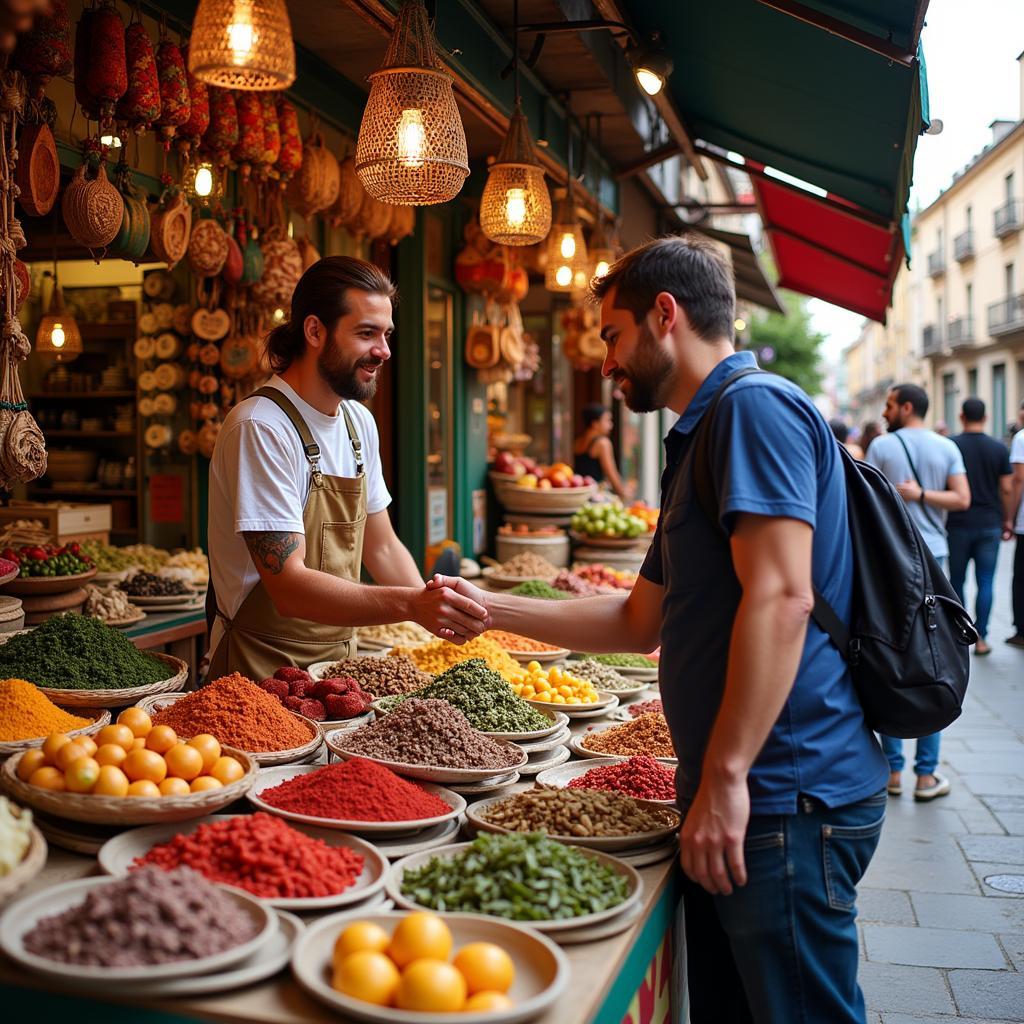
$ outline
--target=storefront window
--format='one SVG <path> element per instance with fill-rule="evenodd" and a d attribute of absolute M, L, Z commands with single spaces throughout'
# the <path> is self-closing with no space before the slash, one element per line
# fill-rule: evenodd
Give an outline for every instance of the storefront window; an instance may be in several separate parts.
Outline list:
<path fill-rule="evenodd" d="M 452 536 L 452 426 L 451 421 L 452 399 L 452 295 L 442 288 L 431 286 L 428 290 L 426 316 L 427 343 L 425 347 L 426 371 L 428 385 L 427 404 L 427 515 L 426 534 L 428 550 Z"/>

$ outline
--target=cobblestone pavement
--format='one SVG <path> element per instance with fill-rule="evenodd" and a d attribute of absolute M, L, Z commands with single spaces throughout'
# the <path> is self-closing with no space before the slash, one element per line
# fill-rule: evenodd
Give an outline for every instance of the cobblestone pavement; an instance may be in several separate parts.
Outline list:
<path fill-rule="evenodd" d="M 940 771 L 952 780 L 950 796 L 919 805 L 912 800 L 913 741 L 906 741 L 908 767 L 904 774 L 903 797 L 890 799 L 880 846 L 860 887 L 861 983 L 865 993 L 870 1024 L 938 1024 L 943 1021 L 993 1024 L 997 1021 L 1024 1021 L 1024 896 L 1000 892 L 986 884 L 985 877 L 1006 874 L 1024 877 L 1024 649 L 1010 647 L 1002 641 L 1013 633 L 1010 612 L 1010 571 L 1013 543 L 1002 545 L 996 584 L 996 600 L 988 637 L 994 652 L 986 658 L 973 657 L 971 681 L 963 716 L 943 734 Z M 969 582 L 968 601 L 973 609 L 973 585 Z"/>

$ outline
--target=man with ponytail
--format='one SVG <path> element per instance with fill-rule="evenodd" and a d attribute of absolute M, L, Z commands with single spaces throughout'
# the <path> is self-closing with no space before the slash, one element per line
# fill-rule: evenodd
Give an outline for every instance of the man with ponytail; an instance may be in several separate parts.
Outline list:
<path fill-rule="evenodd" d="M 460 643 L 485 629 L 487 613 L 479 603 L 448 588 L 427 589 L 412 556 L 395 534 L 386 509 L 391 500 L 382 475 L 377 427 L 362 401 L 372 397 L 390 350 L 396 289 L 386 274 L 373 264 L 350 257 L 333 256 L 319 260 L 303 273 L 292 297 L 291 316 L 266 336 L 267 353 L 274 377 L 229 413 L 219 436 L 210 469 L 209 548 L 216 617 L 211 630 L 210 679 L 235 671 L 260 681 L 282 665 L 341 659 L 351 653 L 354 627 L 411 620 Z M 360 584 L 361 568 L 366 567 L 378 586 Z"/>

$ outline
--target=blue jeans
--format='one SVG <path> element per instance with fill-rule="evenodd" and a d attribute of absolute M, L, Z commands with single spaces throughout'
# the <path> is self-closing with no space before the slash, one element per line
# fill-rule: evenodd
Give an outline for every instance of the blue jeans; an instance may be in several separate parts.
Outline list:
<path fill-rule="evenodd" d="M 941 733 L 936 733 L 916 740 L 914 772 L 919 777 L 933 774 L 938 764 Z M 883 750 L 889 762 L 891 772 L 901 772 L 905 764 L 903 752 L 903 740 L 879 734 Z"/>
<path fill-rule="evenodd" d="M 993 598 L 993 586 L 1001 538 L 1001 527 L 980 527 L 960 528 L 949 529 L 948 536 L 950 581 L 960 601 L 964 604 L 964 585 L 969 561 L 974 560 L 977 589 L 975 613 L 975 623 L 981 637 L 986 639 Z"/>
<path fill-rule="evenodd" d="M 744 853 L 749 882 L 728 896 L 714 896 L 685 879 L 684 898 L 689 1006 L 691 1024 L 864 1024 L 864 999 L 857 980 L 856 886 L 868 866 L 880 836 L 886 805 L 885 790 L 863 801 L 832 809 L 802 796 L 796 814 L 753 816 L 748 827 Z"/>

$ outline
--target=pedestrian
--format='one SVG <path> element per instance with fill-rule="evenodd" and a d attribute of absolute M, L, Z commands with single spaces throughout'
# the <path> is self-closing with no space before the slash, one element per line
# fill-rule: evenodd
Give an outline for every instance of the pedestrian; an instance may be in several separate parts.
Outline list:
<path fill-rule="evenodd" d="M 1011 483 L 1012 471 L 1005 445 L 985 433 L 986 417 L 985 403 L 980 398 L 970 397 L 963 402 L 960 417 L 963 431 L 952 439 L 961 452 L 966 469 L 972 503 L 966 511 L 950 511 L 947 518 L 950 581 L 960 600 L 964 604 L 964 585 L 968 564 L 973 561 L 977 590 L 975 610 L 975 624 L 980 637 L 974 649 L 977 655 L 987 655 L 992 651 L 986 640 L 993 596 L 994 578 L 1001 540 L 1012 537 Z"/>
<path fill-rule="evenodd" d="M 964 461 L 959 449 L 951 440 L 925 428 L 923 421 L 929 406 L 928 395 L 922 387 L 911 384 L 900 384 L 889 390 L 883 415 L 889 432 L 873 442 L 865 460 L 880 469 L 898 490 L 930 551 L 948 573 L 949 548 L 945 524 L 947 512 L 969 509 L 971 499 Z M 950 781 L 937 772 L 941 733 L 917 739 L 914 772 L 916 777 L 915 800 L 927 801 L 950 793 Z M 901 775 L 904 764 L 902 739 L 882 735 L 882 745 L 891 766 L 887 792 L 894 797 L 902 794 Z"/>
<path fill-rule="evenodd" d="M 592 403 L 585 406 L 582 412 L 584 431 L 575 439 L 574 450 L 575 457 L 574 468 L 576 474 L 591 477 L 599 483 L 605 481 L 622 501 L 629 501 L 629 486 L 622 481 L 616 464 L 614 451 L 610 437 L 613 426 L 611 411 L 599 403 Z"/>
<path fill-rule="evenodd" d="M 865 423 L 861 431 L 859 443 L 866 456 L 872 442 L 883 433 L 877 420 L 870 420 Z"/>
<path fill-rule="evenodd" d="M 1010 460 L 1013 470 L 1013 476 L 1011 488 L 1010 506 L 1016 513 L 1013 529 L 1016 536 L 1012 583 L 1012 607 L 1014 619 L 1014 634 L 1007 639 L 1007 643 L 1024 649 L 1024 402 L 1022 402 L 1018 417 L 1021 427 L 1014 435 L 1010 453 Z"/>
<path fill-rule="evenodd" d="M 756 368 L 755 355 L 734 349 L 735 292 L 732 270 L 712 244 L 693 235 L 653 240 L 623 257 L 594 285 L 607 351 L 601 372 L 616 381 L 632 411 L 670 409 L 680 416 L 667 435 L 660 523 L 635 586 L 626 596 L 607 595 L 556 604 L 477 590 L 463 581 L 436 580 L 486 604 L 493 624 L 577 650 L 650 651 L 661 641 L 660 694 L 678 758 L 677 791 L 684 822 L 681 835 L 690 1021 L 697 1024 L 821 1022 L 863 1024 L 866 1010 L 857 977 L 856 887 L 876 849 L 885 813 L 887 762 L 864 718 L 845 659 L 811 617 L 814 584 L 846 621 L 852 608 L 853 562 L 843 465 L 828 425 L 804 392 L 779 376 L 759 372 L 731 382 L 714 415 L 709 467 L 722 515 L 709 519 L 695 496 L 693 439 L 718 390 L 738 371 Z"/>
<path fill-rule="evenodd" d="M 855 459 L 863 460 L 864 456 L 864 452 L 860 445 L 850 440 L 850 433 L 849 428 L 845 422 L 840 418 L 834 418 L 829 421 L 829 426 L 836 440 L 845 447 Z"/>

